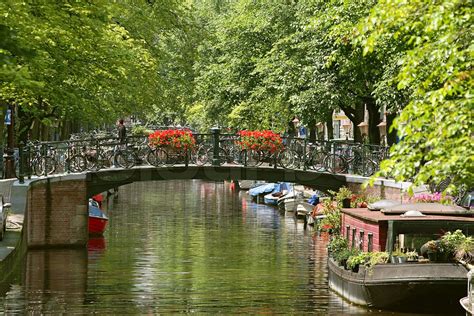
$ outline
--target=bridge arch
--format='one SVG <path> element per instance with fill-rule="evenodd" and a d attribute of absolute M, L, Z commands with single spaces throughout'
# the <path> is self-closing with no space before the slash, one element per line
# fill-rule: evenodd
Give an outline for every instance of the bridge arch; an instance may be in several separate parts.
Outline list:
<path fill-rule="evenodd" d="M 139 181 L 169 180 L 176 179 L 199 179 L 216 181 L 229 180 L 263 180 L 271 182 L 285 181 L 302 184 L 322 191 L 335 190 L 345 185 L 355 192 L 360 191 L 360 185 L 366 178 L 317 172 L 313 171 L 295 170 L 267 167 L 221 166 L 179 166 L 158 168 L 146 166 L 129 169 L 107 169 L 79 174 L 65 174 L 33 179 L 28 185 L 25 212 L 24 235 L 28 248 L 68 246 L 85 246 L 88 239 L 88 197 L 101 192 L 123 185 Z M 405 189 L 405 185 L 389 180 L 380 180 L 374 185 L 373 192 L 383 197 L 401 197 L 400 193 Z"/>
<path fill-rule="evenodd" d="M 292 182 L 307 186 L 325 192 L 329 190 L 337 190 L 346 184 L 346 177 L 341 175 L 311 171 L 295 170 L 267 167 L 222 166 L 182 166 L 157 168 L 145 166 L 131 169 L 110 169 L 87 173 L 86 178 L 87 194 L 90 196 L 123 185 L 139 181 L 169 180 L 176 179 L 198 179 L 214 181 L 235 180 L 263 180 L 269 182 Z"/>

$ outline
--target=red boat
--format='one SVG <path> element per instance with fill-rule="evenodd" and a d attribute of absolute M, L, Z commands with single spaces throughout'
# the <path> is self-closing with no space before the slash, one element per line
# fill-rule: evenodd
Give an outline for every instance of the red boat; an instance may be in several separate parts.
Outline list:
<path fill-rule="evenodd" d="M 99 205 L 97 202 L 91 199 L 89 202 L 89 218 L 88 223 L 89 231 L 89 235 L 102 235 L 104 232 L 106 228 L 108 221 L 108 217 L 100 210 Z"/>

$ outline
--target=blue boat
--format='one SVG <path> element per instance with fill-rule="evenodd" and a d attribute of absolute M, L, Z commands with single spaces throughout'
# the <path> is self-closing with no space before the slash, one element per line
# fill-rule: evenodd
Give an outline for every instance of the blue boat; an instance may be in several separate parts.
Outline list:
<path fill-rule="evenodd" d="M 276 184 L 274 183 L 268 183 L 261 185 L 254 188 L 251 188 L 248 192 L 252 199 L 256 200 L 260 198 L 263 198 L 263 196 L 271 192 L 275 189 Z"/>

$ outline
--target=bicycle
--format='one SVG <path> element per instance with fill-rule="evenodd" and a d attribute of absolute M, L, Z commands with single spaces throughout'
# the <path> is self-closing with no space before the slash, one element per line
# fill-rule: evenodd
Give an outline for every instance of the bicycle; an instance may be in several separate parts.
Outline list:
<path fill-rule="evenodd" d="M 377 171 L 377 164 L 371 159 L 362 145 L 355 145 L 353 146 L 349 145 L 345 148 L 334 148 L 333 152 L 327 155 L 324 161 L 324 165 L 327 170 L 332 173 L 347 173 L 347 172 L 364 176 L 371 176 Z"/>

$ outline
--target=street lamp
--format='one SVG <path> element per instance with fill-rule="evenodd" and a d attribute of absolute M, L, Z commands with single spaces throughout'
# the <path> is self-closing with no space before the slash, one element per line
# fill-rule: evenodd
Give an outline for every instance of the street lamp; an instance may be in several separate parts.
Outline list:
<path fill-rule="evenodd" d="M 325 126 L 323 122 L 318 122 L 316 125 L 317 130 L 318 134 L 318 138 L 319 140 L 323 140 L 324 138 L 324 130 Z"/>
<path fill-rule="evenodd" d="M 352 125 L 351 121 L 348 118 L 346 121 L 346 119 L 342 121 L 342 127 L 344 131 L 346 139 L 347 140 L 349 139 L 349 135 L 351 131 Z"/>
<path fill-rule="evenodd" d="M 385 118 L 382 122 L 377 125 L 379 129 L 381 144 L 381 145 L 385 145 L 386 143 L 386 124 Z"/>
<path fill-rule="evenodd" d="M 363 143 L 364 142 L 368 136 L 368 127 L 369 129 L 368 123 L 367 123 L 364 121 L 357 125 L 359 127 L 361 134 Z"/>

